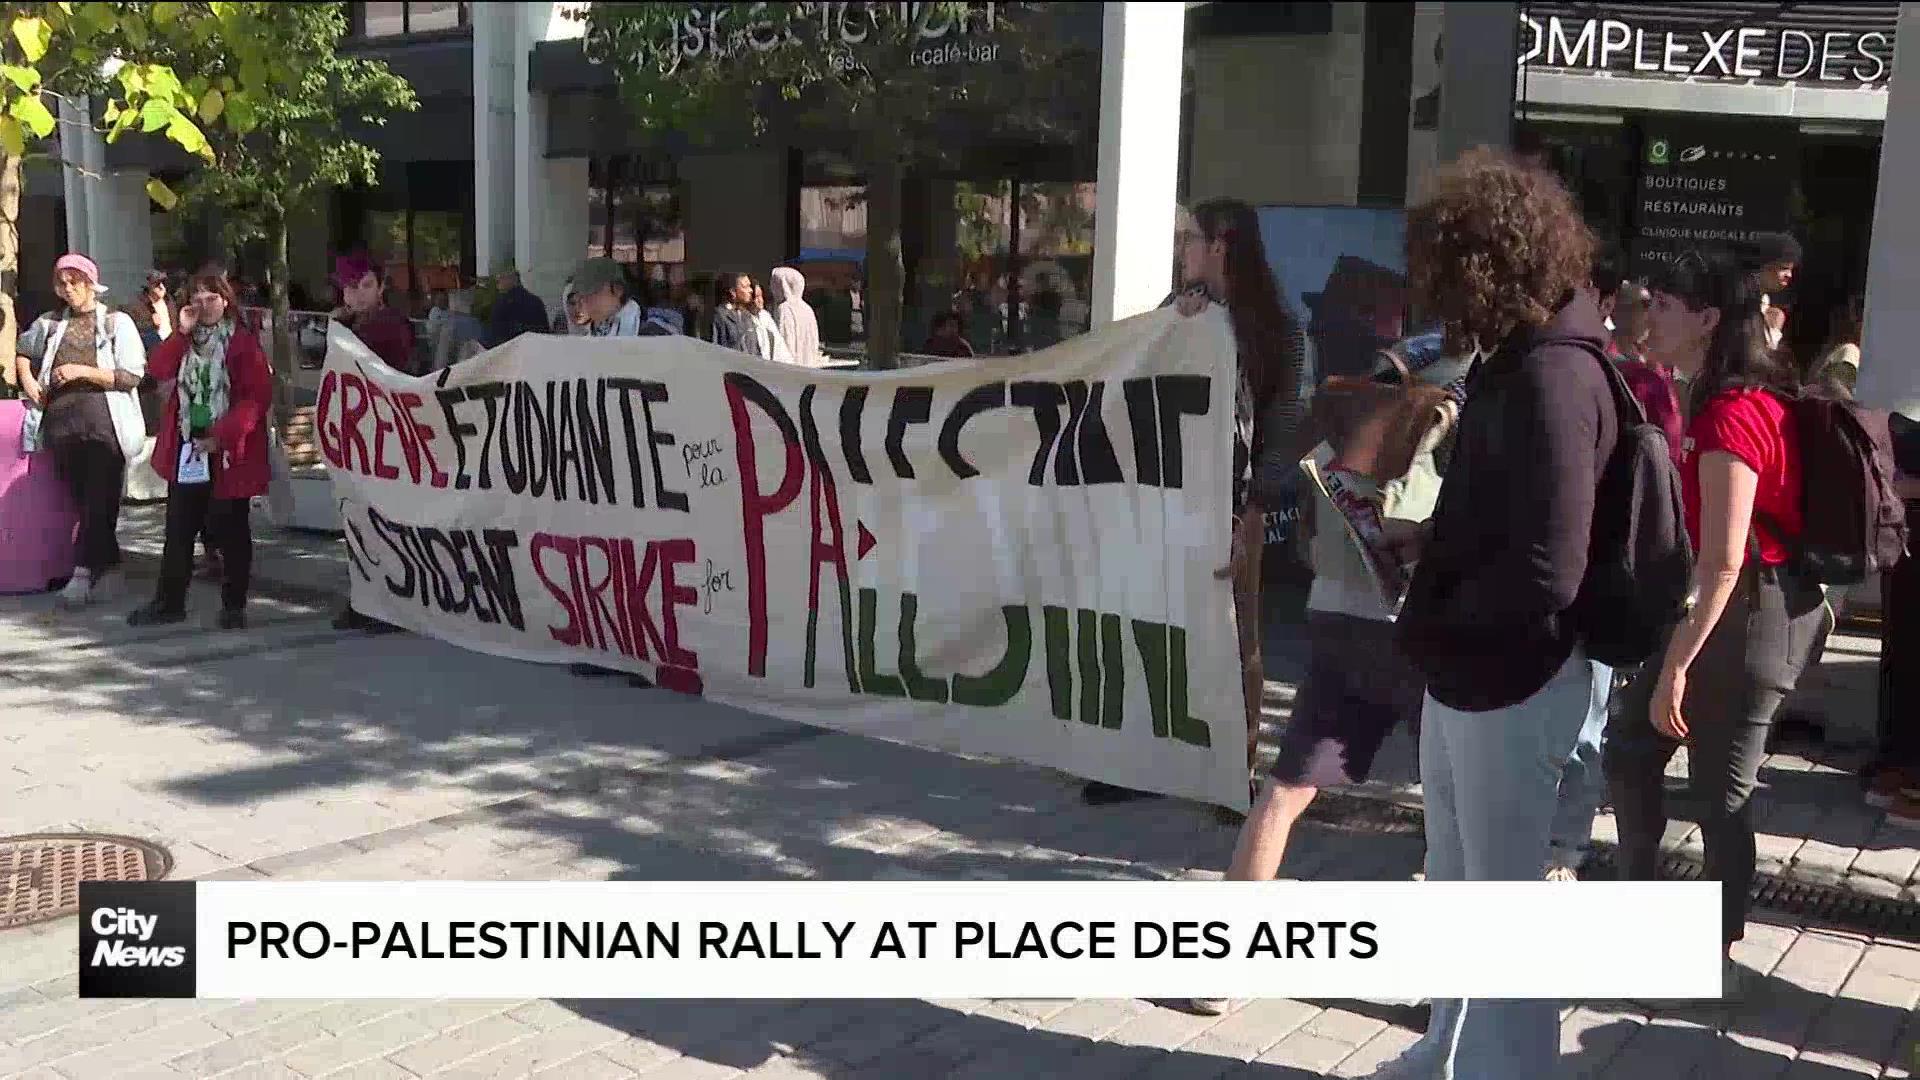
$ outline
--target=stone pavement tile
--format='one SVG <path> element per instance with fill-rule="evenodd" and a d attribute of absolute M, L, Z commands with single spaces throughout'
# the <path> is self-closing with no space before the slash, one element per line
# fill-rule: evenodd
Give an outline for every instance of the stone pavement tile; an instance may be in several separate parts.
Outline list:
<path fill-rule="evenodd" d="M 329 1036 L 303 1044 L 276 1059 L 304 1075 L 321 1076 L 346 1067 L 375 1059 L 435 1034 L 432 1029 L 403 1013 L 383 1017 Z"/>
<path fill-rule="evenodd" d="M 1775 1080 L 1793 1065 L 1794 1047 L 1734 1031 L 1715 1036 L 1712 1045 L 1696 1063 L 1692 1080 Z M 1633 1080 L 1629 1076 L 1621 1080 Z"/>
<path fill-rule="evenodd" d="M 1289 999 L 1256 999 L 1240 1007 L 1184 1046 L 1185 1051 L 1245 1061 L 1252 1060 L 1283 1038 L 1304 1026 L 1322 1011 L 1317 1007 Z"/>
<path fill-rule="evenodd" d="M 576 1018 L 572 1021 L 543 1031 L 429 1074 L 433 1076 L 484 1078 L 520 1077 L 547 1069 L 620 1042 L 626 1037 L 621 1031 L 594 1021 Z"/>
<path fill-rule="evenodd" d="M 1912 981 L 1920 981 L 1920 948 L 1910 943 L 1891 941 L 1881 941 L 1868 948 L 1859 965 L 1860 970 L 1881 974 L 1892 975 Z"/>
<path fill-rule="evenodd" d="M 93 1001 L 56 1003 L 55 1009 L 78 1011 L 87 1018 L 80 1022 L 59 1026 L 38 1037 L 0 1048 L 0 1076 L 115 1044 L 190 1017 L 198 1005 L 197 1001 L 182 1000 L 142 1001 L 125 1008 L 96 1011 L 87 1008 Z"/>
<path fill-rule="evenodd" d="M 1032 1018 L 1036 1022 L 1043 1022 L 1065 1010 L 1074 1003 L 1074 999 L 998 999 L 995 1003 L 1005 1008 Z"/>
<path fill-rule="evenodd" d="M 1216 1080 L 1244 1066 L 1244 1062 L 1231 1058 L 1198 1053 L 1185 1049 L 1162 1053 L 1148 1058 L 1137 1071 L 1124 1074 L 1124 1080 Z M 1055 1076 L 1077 1075 L 1069 1069 L 1044 1075 L 1050 1080 Z M 1117 1080 L 1121 1080 L 1121 1074 L 1110 1074 Z M 984 1073 L 981 1080 L 988 1080 Z"/>
<path fill-rule="evenodd" d="M 1868 847 L 1880 833 L 1885 813 L 1856 799 L 1827 807 L 1817 833 L 1826 843 L 1849 849 L 1862 849 Z"/>
<path fill-rule="evenodd" d="M 1869 1063 L 1843 1056 L 1833 1056 L 1821 1054 L 1806 1054 L 1796 1059 L 1783 1075 L 1783 1080 L 1857 1080 L 1861 1077 L 1875 1077 L 1881 1072 L 1880 1063 Z"/>
<path fill-rule="evenodd" d="M 1860 943 L 1813 931 L 1801 935 L 1787 951 L 1770 974 L 1770 979 L 1784 981 L 1816 994 L 1831 995 L 1837 991 L 1859 962 L 1865 950 Z"/>
<path fill-rule="evenodd" d="M 1419 1040 L 1421 1034 L 1404 1028 L 1386 1027 L 1347 1057 L 1334 1069 L 1331 1075 L 1344 1078 L 1363 1077 L 1398 1057 Z"/>
<path fill-rule="evenodd" d="M 324 1004 L 318 1001 L 294 999 L 257 999 L 237 1002 L 206 1015 L 206 1021 L 231 1035 L 236 1036 L 307 1014 L 320 1012 Z"/>
<path fill-rule="evenodd" d="M 657 1080 L 721 1080 L 742 1075 L 741 1070 L 732 1066 L 713 1062 L 701 1058 L 681 1056 L 671 1059 L 641 1075 Z"/>
<path fill-rule="evenodd" d="M 677 1049 L 665 1046 L 641 1036 L 630 1036 L 602 1047 L 589 1056 L 602 1058 L 633 1074 L 642 1074 L 684 1055 Z M 553 1070 L 554 1075 L 558 1075 L 566 1066 L 561 1066 Z"/>
<path fill-rule="evenodd" d="M 1069 1035 L 1096 1041 L 1102 1039 L 1141 1013 L 1155 1006 L 1137 999 L 1081 999 L 1039 1025 L 1035 1029 L 1059 1035 Z"/>
<path fill-rule="evenodd" d="M 1171 1050 L 1181 1047 L 1222 1021 L 1223 1017 L 1209 1016 L 1188 1011 L 1182 1008 L 1152 1007 L 1135 1014 L 1100 1040 L 1107 1044 Z"/>
<path fill-rule="evenodd" d="M 415 1074 L 424 1075 L 524 1037 L 537 1033 L 538 1029 L 501 1013 L 477 1019 L 457 1027 L 442 1030 L 421 1041 L 409 1044 L 386 1055 L 387 1060 Z M 432 1025 L 422 1025 L 433 1031 Z"/>
<path fill-rule="evenodd" d="M 1345 1010 L 1330 1008 L 1325 1010 L 1308 1022 L 1302 1030 L 1320 1037 L 1347 1044 L 1351 1047 L 1359 1047 L 1378 1034 L 1388 1026 L 1385 1021 Z"/>
<path fill-rule="evenodd" d="M 383 1059 L 375 1058 L 354 1064 L 342 1069 L 326 1073 L 327 1080 L 416 1080 L 415 1075 Z"/>
<path fill-rule="evenodd" d="M 742 1080 L 830 1080 L 834 1074 L 827 1065 L 798 1058 L 781 1057 L 770 1060 L 760 1066 L 741 1074 Z"/>
<path fill-rule="evenodd" d="M 1656 1014 L 1638 1028 L 1612 1058 L 1594 1076 L 1627 1080 L 1683 1080 L 1693 1072 L 1696 1064 L 1712 1050 L 1714 1033 L 1712 1029 L 1689 1018 Z"/>
<path fill-rule="evenodd" d="M 636 1071 L 621 1064 L 605 1054 L 605 1050 L 573 1058 L 554 1066 L 531 1074 L 543 1080 L 622 1080 L 639 1075 Z"/>
<path fill-rule="evenodd" d="M 54 1068 L 76 1080 L 86 1080 L 124 1075 L 141 1066 L 154 1066 L 169 1059 L 224 1040 L 225 1033 L 199 1019 L 186 1019 L 149 1030 L 136 1038 L 116 1041 L 81 1054 L 52 1061 Z"/>
<path fill-rule="evenodd" d="M 1793 879 L 1828 884 L 1836 884 L 1843 880 L 1860 850 L 1856 847 L 1841 847 L 1824 841 L 1808 839 L 1799 849 L 1788 864 L 1788 873 Z"/>
<path fill-rule="evenodd" d="M 1256 1064 L 1285 1066 L 1323 1074 L 1354 1052 L 1355 1047 L 1347 1043 L 1315 1035 L 1303 1029 L 1286 1036 L 1256 1058 Z"/>
<path fill-rule="evenodd" d="M 296 1016 L 235 1036 L 209 1017 L 207 1023 L 223 1034 L 224 1038 L 206 1047 L 165 1060 L 175 1070 L 190 1076 L 210 1076 L 236 1069 L 244 1065 L 273 1059 L 306 1043 L 328 1038 L 329 1033 L 318 1021 L 307 1016 Z"/>
<path fill-rule="evenodd" d="M 1642 1017 L 1596 1004 L 1583 1004 L 1575 1007 L 1561 1022 L 1561 1053 L 1569 1076 L 1588 1077 L 1599 1075 L 1606 1065 L 1637 1035 L 1644 1021 Z"/>
<path fill-rule="evenodd" d="M 1812 1054 L 1829 1055 L 1878 1065 L 1891 1058 L 1916 1001 L 1920 1001 L 1920 985 L 1890 976 L 1856 971 L 1847 981 L 1838 998 L 1816 1018 L 1802 1046 L 1802 1057 Z"/>

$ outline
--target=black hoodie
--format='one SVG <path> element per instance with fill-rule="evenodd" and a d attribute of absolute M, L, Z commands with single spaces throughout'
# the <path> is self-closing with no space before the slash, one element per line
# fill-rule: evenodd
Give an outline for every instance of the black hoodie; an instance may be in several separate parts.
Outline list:
<path fill-rule="evenodd" d="M 1546 326 L 1519 330 L 1470 373 L 1457 441 L 1423 552 L 1399 619 L 1400 639 L 1407 654 L 1427 677 L 1429 693 L 1443 705 L 1465 711 L 1486 711 L 1518 704 L 1540 691 L 1571 655 L 1579 637 L 1568 616 L 1586 573 L 1596 489 L 1618 437 L 1617 417 L 1604 368 L 1606 330 L 1595 303 L 1583 294 L 1566 303 Z"/>

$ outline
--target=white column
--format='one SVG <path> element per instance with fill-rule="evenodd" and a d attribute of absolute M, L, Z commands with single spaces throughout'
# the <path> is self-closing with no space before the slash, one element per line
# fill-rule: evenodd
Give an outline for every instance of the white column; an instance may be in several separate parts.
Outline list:
<path fill-rule="evenodd" d="M 1920 358 L 1912 345 L 1920 334 L 1920 307 L 1913 301 L 1920 287 L 1920 213 L 1911 204 L 1911 192 L 1920 181 L 1920 3 L 1901 3 L 1898 21 L 1894 76 L 1889 87 L 1871 237 L 1861 369 L 1855 394 L 1864 405 L 1895 410 L 1920 420 Z M 1902 58 L 1911 68 L 1906 78 L 1899 75 Z"/>
<path fill-rule="evenodd" d="M 61 112 L 63 146 L 71 164 L 62 171 L 70 249 L 90 257 L 96 264 L 115 304 L 124 303 L 141 285 L 152 260 L 150 202 L 145 190 L 148 174 L 143 170 L 107 172 L 104 138 L 89 124 L 84 109 L 63 104 Z"/>
<path fill-rule="evenodd" d="M 1185 4 L 1126 2 L 1106 4 L 1104 14 L 1091 323 L 1095 327 L 1151 309 L 1164 299 L 1172 284 L 1173 234 L 1176 219 L 1185 15 Z"/>
<path fill-rule="evenodd" d="M 515 82 L 516 54 L 524 54 L 532 47 L 526 15 L 514 4 L 472 5 L 473 24 L 474 182 L 476 274 L 487 277 L 513 260 L 515 242 L 514 181 L 516 97 L 527 96 L 525 82 Z"/>
<path fill-rule="evenodd" d="M 1443 54 L 1440 94 L 1438 151 L 1443 164 L 1476 145 L 1506 147 L 1511 144 L 1517 57 L 1518 4 L 1449 2 L 1443 9 Z"/>
<path fill-rule="evenodd" d="M 522 20 L 521 37 L 513 47 L 512 98 L 513 153 L 510 168 L 513 199 L 511 230 L 513 259 L 525 285 L 555 311 L 560 307 L 564 281 L 585 254 L 589 205 L 589 171 L 586 159 L 550 159 L 545 156 L 550 96 L 527 91 L 532 43 L 579 25 L 560 20 L 553 4 L 499 5 L 514 10 Z"/>

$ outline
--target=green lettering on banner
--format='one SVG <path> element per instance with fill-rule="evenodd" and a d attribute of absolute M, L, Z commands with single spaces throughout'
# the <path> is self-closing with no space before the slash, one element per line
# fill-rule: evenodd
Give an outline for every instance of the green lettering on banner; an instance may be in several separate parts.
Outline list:
<path fill-rule="evenodd" d="M 1072 720 L 1071 696 L 1072 682 L 1070 666 L 1070 639 L 1067 610 L 1048 604 L 1043 611 L 1048 677 L 1053 715 L 1060 720 Z"/>
<path fill-rule="evenodd" d="M 906 690 L 897 676 L 879 674 L 876 669 L 875 644 L 874 638 L 877 619 L 877 591 L 871 588 L 862 588 L 859 593 L 859 680 L 864 691 L 877 696 L 906 697 Z"/>
<path fill-rule="evenodd" d="M 986 707 L 1004 706 L 1016 696 L 1024 683 L 1031 659 L 1031 621 L 1029 609 L 1023 605 L 1005 605 L 1002 610 L 1007 632 L 1007 650 L 997 665 L 986 676 L 977 677 L 956 673 L 952 679 L 952 701 L 956 704 Z"/>
<path fill-rule="evenodd" d="M 1101 688 L 1100 658 L 1098 654 L 1097 613 L 1088 609 L 1076 609 L 1078 673 L 1081 686 L 1079 718 L 1083 723 L 1098 724 Z"/>
<path fill-rule="evenodd" d="M 1172 737 L 1203 748 L 1211 745 L 1210 731 L 1205 723 L 1188 715 L 1188 692 L 1185 630 L 1154 622 L 1133 620 L 1134 636 L 1144 664 L 1154 734 L 1159 737 Z"/>
<path fill-rule="evenodd" d="M 915 622 L 917 611 L 917 596 L 910 591 L 902 594 L 899 627 L 899 669 L 908 697 L 914 700 L 947 703 L 949 695 L 948 684 L 943 680 L 926 676 L 920 670 L 915 653 L 916 645 Z"/>
<path fill-rule="evenodd" d="M 1101 727 L 1118 730 L 1122 725 L 1124 698 L 1125 674 L 1121 621 L 1117 614 L 1101 614 L 1100 619 L 1100 643 L 1105 676 L 1102 698 Z"/>

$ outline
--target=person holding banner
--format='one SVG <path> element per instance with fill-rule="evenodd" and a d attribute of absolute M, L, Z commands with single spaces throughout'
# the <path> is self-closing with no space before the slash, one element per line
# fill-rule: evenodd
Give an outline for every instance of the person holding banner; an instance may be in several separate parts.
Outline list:
<path fill-rule="evenodd" d="M 1180 314 L 1192 317 L 1217 302 L 1226 305 L 1238 349 L 1239 383 L 1236 395 L 1232 502 L 1234 517 L 1229 563 L 1215 577 L 1232 582 L 1245 699 L 1249 784 L 1257 745 L 1264 689 L 1263 638 L 1259 606 L 1265 510 L 1252 493 L 1253 461 L 1265 448 L 1291 445 L 1304 416 L 1300 374 L 1307 350 L 1305 330 L 1287 307 L 1266 255 L 1255 209 L 1237 199 L 1215 199 L 1198 204 L 1181 217 L 1176 237 L 1181 256 L 1181 278 L 1187 289 L 1174 300 Z M 1083 800 L 1095 805 L 1145 797 L 1145 793 L 1095 781 L 1083 787 Z"/>
<path fill-rule="evenodd" d="M 174 624 L 184 619 L 195 542 L 204 528 L 220 550 L 223 564 L 221 630 L 243 629 L 253 546 L 248 518 L 251 498 L 267 491 L 270 475 L 266 422 L 273 394 L 272 374 L 257 336 L 237 322 L 238 307 L 226 279 L 202 276 L 192 283 L 189 304 L 180 312 L 178 329 L 158 345 L 149 359 L 148 372 L 161 381 L 173 380 L 174 392 L 166 398 L 152 461 L 154 469 L 169 483 L 165 538 L 156 599 L 128 615 L 129 626 Z"/>
<path fill-rule="evenodd" d="M 672 335 L 671 328 L 646 318 L 639 304 L 628 295 L 628 285 L 624 270 L 611 258 L 597 257 L 587 259 L 578 266 L 569 282 L 568 294 L 575 323 L 583 328 L 588 337 L 635 337 Z M 645 677 L 584 662 L 569 664 L 570 674 L 582 678 L 626 677 L 632 686 L 652 689 L 653 683 Z"/>
<path fill-rule="evenodd" d="M 343 304 L 332 313 L 332 318 L 348 328 L 384 363 L 398 371 L 412 374 L 415 337 L 410 319 L 384 304 L 384 283 L 380 269 L 366 255 L 349 255 L 336 258 L 334 280 L 341 293 Z M 354 610 L 350 602 L 334 620 L 335 629 L 387 633 L 399 628 Z"/>

